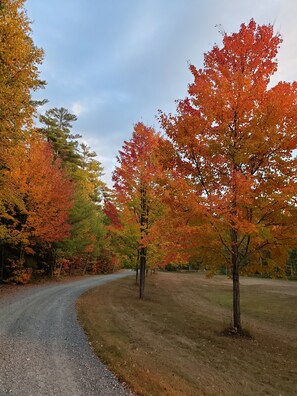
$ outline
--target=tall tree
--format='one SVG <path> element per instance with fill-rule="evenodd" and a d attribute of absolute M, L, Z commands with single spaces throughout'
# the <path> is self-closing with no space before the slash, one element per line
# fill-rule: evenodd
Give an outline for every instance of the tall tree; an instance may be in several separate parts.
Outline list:
<path fill-rule="evenodd" d="M 0 227 L 0 239 L 1 249 L 10 234 L 8 227 L 8 222 L 12 220 L 9 213 L 20 201 L 12 182 L 7 176 L 7 172 L 10 168 L 9 163 L 12 157 L 11 151 L 20 141 L 25 142 L 30 132 L 30 128 L 33 124 L 33 117 L 35 113 L 36 102 L 32 101 L 31 93 L 40 87 L 44 86 L 45 82 L 40 80 L 38 67 L 41 63 L 43 58 L 43 51 L 35 46 L 31 37 L 31 25 L 24 7 L 25 0 L 2 0 L 0 6 L 0 40 L 1 44 L 0 49 L 0 216 L 1 220 Z"/>
<path fill-rule="evenodd" d="M 284 267 L 288 247 L 296 233 L 296 177 L 297 165 L 295 151 L 297 147 L 297 83 L 281 82 L 272 87 L 270 83 L 271 77 L 277 69 L 276 57 L 281 40 L 279 35 L 273 33 L 273 25 L 257 25 L 253 19 L 247 24 L 242 24 L 238 33 L 228 35 L 224 32 L 222 49 L 215 45 L 213 49 L 204 55 L 204 68 L 200 69 L 190 66 L 195 81 L 189 86 L 189 97 L 178 102 L 177 115 L 161 115 L 161 122 L 172 145 L 168 152 L 174 165 L 184 177 L 183 185 L 190 196 L 186 204 L 198 213 L 202 214 L 207 221 L 205 232 L 209 232 L 210 237 L 208 246 L 203 246 L 210 252 L 219 252 L 216 257 L 212 254 L 213 262 L 217 260 L 221 266 L 224 261 L 231 267 L 233 282 L 233 324 L 236 331 L 241 332 L 239 272 L 256 271 L 262 259 L 266 264 L 266 270 L 272 273 Z M 173 161 L 173 150 L 176 156 Z"/>
<path fill-rule="evenodd" d="M 24 8 L 25 0 L 2 0 L 0 10 L 0 40 L 1 44 L 0 49 L 0 138 L 1 156 L 0 160 L 3 162 L 3 155 L 6 147 L 21 137 L 28 128 L 25 128 L 32 126 L 32 116 L 35 111 L 34 104 L 31 99 L 31 91 L 43 86 L 44 82 L 39 79 L 38 65 L 41 64 L 43 57 L 43 51 L 35 46 L 31 38 L 31 31 L 30 22 Z"/>
<path fill-rule="evenodd" d="M 156 180 L 160 171 L 156 153 L 161 138 L 153 129 L 146 126 L 142 123 L 136 123 L 131 140 L 124 142 L 122 149 L 119 153 L 118 160 L 119 164 L 116 168 L 113 174 L 114 187 L 118 204 L 126 209 L 130 212 L 130 216 L 126 215 L 126 219 L 137 224 L 139 232 L 138 237 L 138 253 L 140 268 L 140 285 L 139 294 L 140 298 L 144 297 L 145 274 L 147 261 L 147 246 L 146 241 L 151 225 L 154 220 L 156 212 L 157 200 L 155 193 Z"/>

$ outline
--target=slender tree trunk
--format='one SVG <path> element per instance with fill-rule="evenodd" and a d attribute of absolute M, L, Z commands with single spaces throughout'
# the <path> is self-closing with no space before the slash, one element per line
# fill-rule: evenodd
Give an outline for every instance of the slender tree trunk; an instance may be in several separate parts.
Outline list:
<path fill-rule="evenodd" d="M 237 264 L 233 269 L 233 320 L 233 324 L 234 328 L 238 331 L 242 331 L 241 322 L 240 301 L 240 292 L 239 273 L 239 269 Z"/>
<path fill-rule="evenodd" d="M 293 277 L 294 277 L 294 266 L 293 262 L 290 262 L 290 276 Z"/>
<path fill-rule="evenodd" d="M 147 192 L 146 188 L 143 184 L 140 189 L 141 195 L 141 205 L 140 228 L 140 251 L 139 249 L 140 255 L 139 261 L 140 265 L 140 279 L 139 298 L 142 299 L 144 298 L 144 292 L 145 282 L 146 270 L 147 248 L 143 244 L 143 240 L 148 231 L 148 211 Z"/>
<path fill-rule="evenodd" d="M 141 247 L 140 250 L 140 283 L 139 294 L 139 298 L 142 299 L 144 298 L 145 277 L 146 273 L 146 249 L 145 247 Z"/>
<path fill-rule="evenodd" d="M 2 243 L 1 248 L 1 279 L 3 282 L 4 278 L 4 247 Z"/>
<path fill-rule="evenodd" d="M 83 268 L 82 275 L 84 276 L 86 274 L 88 265 L 88 258 Z"/>
<path fill-rule="evenodd" d="M 56 267 L 56 256 L 55 249 L 51 249 L 52 259 L 50 264 L 51 266 L 51 271 L 50 269 L 51 273 L 50 276 L 52 277 L 54 276 L 54 272 Z"/>
<path fill-rule="evenodd" d="M 233 289 L 233 326 L 238 333 L 242 330 L 241 323 L 240 300 L 240 294 L 239 271 L 239 262 L 238 241 L 238 237 L 237 230 L 233 229 L 231 230 L 232 252 L 231 258 L 232 262 L 232 267 Z"/>
<path fill-rule="evenodd" d="M 139 267 L 140 253 L 138 248 L 137 251 L 137 255 L 136 270 L 136 286 L 138 283 L 139 271 Z"/>
<path fill-rule="evenodd" d="M 84 275 L 86 274 L 91 261 L 91 254 L 88 253 L 86 256 L 85 260 L 86 258 L 86 260 L 83 272 L 83 276 Z"/>
<path fill-rule="evenodd" d="M 57 276 L 60 277 L 61 276 L 62 266 L 62 264 L 63 266 L 62 261 L 59 265 Z"/>

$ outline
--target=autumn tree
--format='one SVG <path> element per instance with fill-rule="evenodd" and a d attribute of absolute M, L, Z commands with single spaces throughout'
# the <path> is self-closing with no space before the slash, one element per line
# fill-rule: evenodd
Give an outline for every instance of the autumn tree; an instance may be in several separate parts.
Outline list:
<path fill-rule="evenodd" d="M 209 236 L 209 244 L 197 240 L 197 244 L 212 257 L 212 266 L 227 264 L 231 269 L 233 284 L 233 324 L 236 331 L 241 332 L 239 273 L 255 272 L 264 261 L 261 269 L 272 274 L 281 273 L 285 265 L 288 248 L 296 236 L 296 157 L 295 153 L 297 142 L 297 83 L 280 82 L 272 87 L 271 76 L 278 70 L 276 57 L 281 40 L 280 34 L 274 34 L 272 25 L 258 25 L 252 20 L 247 24 L 242 24 L 238 33 L 229 34 L 223 33 L 223 47 L 216 46 L 204 56 L 204 68 L 189 67 L 195 79 L 189 87 L 187 98 L 178 102 L 176 115 L 160 115 L 161 122 L 171 144 L 168 153 L 171 162 L 183 177 L 183 186 L 189 195 L 187 206 L 205 219 L 205 226 L 201 225 Z"/>
<path fill-rule="evenodd" d="M 41 247 L 44 251 L 49 249 L 52 243 L 60 241 L 68 237 L 70 233 L 69 216 L 69 211 L 72 205 L 72 186 L 62 169 L 60 160 L 54 160 L 50 145 L 42 140 L 38 135 L 33 135 L 24 143 L 20 143 L 10 150 L 11 157 L 8 163 L 9 169 L 5 171 L 6 185 L 10 187 L 10 194 L 15 196 L 2 201 L 6 208 L 5 214 L 1 216 L 1 223 L 6 226 L 6 233 L 2 235 L 2 239 L 6 244 L 7 248 L 14 247 L 19 253 L 19 270 L 22 266 L 25 254 L 35 254 L 37 249 Z"/>
<path fill-rule="evenodd" d="M 35 90 L 44 84 L 39 78 L 38 66 L 42 61 L 43 55 L 43 51 L 35 47 L 31 37 L 31 29 L 30 22 L 24 8 L 25 0 L 2 0 L 0 10 L 0 39 L 1 43 L 0 50 L 0 171 L 0 200 L 6 199 L 9 192 L 4 180 L 2 170 L 7 168 L 7 159 L 10 155 L 9 150 L 18 141 L 25 138 L 28 133 L 28 128 L 32 126 L 35 109 L 34 103 L 31 99 L 31 91 Z M 5 208 L 1 204 L 0 212 L 5 213 Z"/>
<path fill-rule="evenodd" d="M 35 47 L 31 37 L 31 31 L 30 22 L 24 8 L 25 0 L 2 0 L 0 10 L 0 39 L 1 43 L 0 52 L 0 124 L 1 146 L 2 148 L 13 140 L 19 138 L 25 128 L 32 125 L 32 116 L 35 112 L 35 108 L 31 99 L 31 91 L 35 90 L 44 84 L 39 78 L 38 66 L 42 61 L 43 55 L 43 51 Z"/>
<path fill-rule="evenodd" d="M 140 274 L 140 284 L 139 293 L 140 299 L 144 297 L 145 274 L 146 270 L 148 248 L 146 241 L 149 232 L 156 215 L 156 208 L 158 204 L 154 188 L 156 184 L 156 179 L 160 170 L 156 154 L 156 149 L 159 145 L 160 137 L 155 133 L 154 129 L 146 126 L 142 123 L 137 123 L 134 128 L 134 132 L 130 141 L 125 141 L 121 151 L 119 151 L 118 164 L 113 174 L 113 179 L 117 202 L 123 208 L 122 212 L 125 216 L 125 221 L 138 226 L 137 248 L 139 260 Z"/>
<path fill-rule="evenodd" d="M 1 43 L 0 50 L 0 216 L 1 220 L 0 227 L 0 244 L 2 249 L 5 242 L 10 232 L 7 226 L 7 222 L 9 217 L 9 211 L 19 203 L 17 195 L 15 193 L 13 184 L 7 179 L 7 172 L 9 169 L 9 162 L 12 157 L 11 151 L 20 141 L 25 142 L 30 132 L 30 128 L 32 127 L 37 103 L 32 100 L 31 92 L 45 85 L 44 81 L 40 81 L 38 67 L 41 63 L 43 58 L 43 51 L 35 46 L 31 37 L 31 24 L 24 7 L 25 0 L 2 0 L 0 10 L 0 39 Z"/>

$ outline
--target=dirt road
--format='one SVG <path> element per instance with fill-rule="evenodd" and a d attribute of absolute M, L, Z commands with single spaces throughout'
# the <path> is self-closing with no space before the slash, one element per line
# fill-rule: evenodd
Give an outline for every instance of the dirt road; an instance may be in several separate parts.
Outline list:
<path fill-rule="evenodd" d="M 97 286 L 121 277 L 129 275 L 129 273 L 120 273 L 112 275 L 93 277 L 64 284 L 43 286 L 25 289 L 19 292 L 3 297 L 0 301 L 0 395 L 27 396 L 43 396 L 52 395 L 63 396 L 128 395 L 129 393 L 95 356 L 90 348 L 86 337 L 78 323 L 75 310 L 75 302 L 78 296 L 91 287 Z"/>

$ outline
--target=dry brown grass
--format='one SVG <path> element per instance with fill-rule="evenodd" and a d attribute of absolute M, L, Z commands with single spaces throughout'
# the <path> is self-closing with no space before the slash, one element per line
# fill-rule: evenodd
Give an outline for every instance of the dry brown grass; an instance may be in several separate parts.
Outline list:
<path fill-rule="evenodd" d="M 223 337 L 221 331 L 231 323 L 231 282 L 224 277 L 216 277 L 208 280 L 202 274 L 185 274 L 159 273 L 149 278 L 146 287 L 146 301 L 137 300 L 137 290 L 131 277 L 92 290 L 83 295 L 78 302 L 78 315 L 95 351 L 121 379 L 125 382 L 139 395 L 187 395 L 225 395 L 248 396 L 265 395 L 297 395 L 297 283 L 246 278 L 242 280 L 242 300 L 243 324 L 254 336 L 253 340 Z"/>

